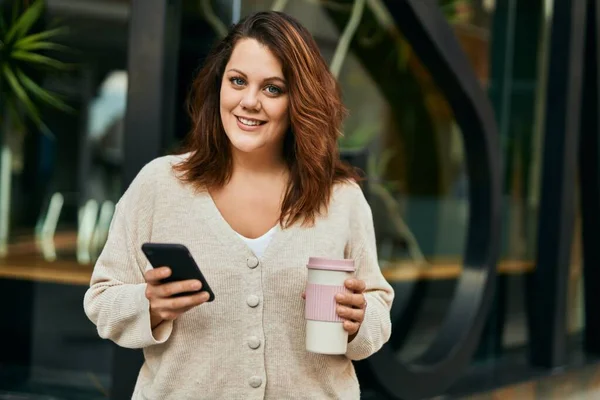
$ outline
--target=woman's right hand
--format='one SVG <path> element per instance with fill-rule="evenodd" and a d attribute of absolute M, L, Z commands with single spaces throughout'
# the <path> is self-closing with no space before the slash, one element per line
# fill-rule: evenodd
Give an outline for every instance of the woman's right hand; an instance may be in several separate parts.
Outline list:
<path fill-rule="evenodd" d="M 209 294 L 204 291 L 190 295 L 178 297 L 171 297 L 178 293 L 198 291 L 203 286 L 199 280 L 189 280 L 166 283 L 160 282 L 171 275 L 171 270 L 167 267 L 162 267 L 149 270 L 144 274 L 147 286 L 145 294 L 150 304 L 151 327 L 153 329 L 163 321 L 168 320 L 174 320 L 180 315 L 194 307 L 195 307 L 209 300 Z"/>

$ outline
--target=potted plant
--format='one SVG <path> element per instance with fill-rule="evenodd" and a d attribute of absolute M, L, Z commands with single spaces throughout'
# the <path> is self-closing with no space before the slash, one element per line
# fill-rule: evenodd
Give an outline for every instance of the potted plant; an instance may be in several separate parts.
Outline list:
<path fill-rule="evenodd" d="M 0 4 L 2 11 L 0 15 L 0 256 L 7 255 L 10 214 L 11 184 L 13 169 L 13 155 L 20 138 L 32 127 L 46 135 L 52 134 L 42 119 L 39 106 L 43 104 L 68 112 L 70 108 L 61 97 L 43 88 L 40 76 L 49 72 L 66 71 L 69 65 L 51 56 L 49 52 L 62 51 L 67 49 L 53 40 L 66 33 L 66 28 L 62 27 L 34 31 L 42 22 L 45 6 L 44 0 L 14 2 L 11 12 L 4 12 L 9 8 Z"/>

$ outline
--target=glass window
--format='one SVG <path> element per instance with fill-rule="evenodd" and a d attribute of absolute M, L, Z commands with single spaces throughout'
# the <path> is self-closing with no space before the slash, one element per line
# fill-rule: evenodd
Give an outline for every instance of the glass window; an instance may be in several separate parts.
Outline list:
<path fill-rule="evenodd" d="M 5 184 L 0 187 L 0 209 L 5 206 L 10 216 L 3 255 L 0 259 L 0 300 L 10 306 L 2 316 L 0 363 L 0 399 L 10 393 L 15 397 L 41 395 L 67 399 L 93 399 L 106 398 L 111 389 L 112 344 L 99 338 L 96 329 L 83 313 L 82 300 L 89 283 L 93 263 L 103 246 L 116 202 L 122 193 L 121 181 L 123 126 L 127 92 L 127 49 L 130 6 L 128 1 L 22 1 L 3 2 L 1 16 L 9 24 L 13 5 L 29 4 L 33 8 L 43 5 L 37 21 L 25 35 L 41 34 L 52 46 L 41 44 L 39 54 L 54 59 L 50 66 L 65 62 L 65 68 L 40 68 L 31 61 L 20 60 L 15 70 L 26 72 L 33 83 L 16 74 L 39 112 L 39 122 L 34 118 L 23 118 L 24 124 L 16 125 L 14 116 L 0 128 L 3 138 L 3 157 L 10 153 L 10 163 L 5 156 L 0 170 Z M 6 103 L 17 98 L 14 93 L 1 92 L 0 113 L 6 117 Z M 16 102 L 16 116 L 30 116 L 27 104 Z M 69 109 L 65 110 L 49 95 L 60 97 Z M 16 17 L 24 15 L 24 8 L 19 7 Z M 6 83 L 0 78 L 0 87 Z"/>

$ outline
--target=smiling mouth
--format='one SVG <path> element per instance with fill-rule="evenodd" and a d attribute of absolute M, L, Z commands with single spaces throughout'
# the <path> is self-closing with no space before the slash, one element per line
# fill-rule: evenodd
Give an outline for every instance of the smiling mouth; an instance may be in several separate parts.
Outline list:
<path fill-rule="evenodd" d="M 249 126 L 256 126 L 263 125 L 267 122 L 265 121 L 264 121 L 253 119 L 245 118 L 237 116 L 236 115 L 237 120 L 244 125 Z"/>

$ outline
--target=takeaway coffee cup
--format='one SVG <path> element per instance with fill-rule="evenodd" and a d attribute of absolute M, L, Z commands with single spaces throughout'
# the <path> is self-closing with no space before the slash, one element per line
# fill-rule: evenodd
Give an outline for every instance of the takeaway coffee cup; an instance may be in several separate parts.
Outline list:
<path fill-rule="evenodd" d="M 344 285 L 345 280 L 353 276 L 355 270 L 354 261 L 349 259 L 339 260 L 311 257 L 307 265 L 308 271 L 308 276 L 306 290 L 305 316 L 306 322 L 306 349 L 311 352 L 330 355 L 339 354 L 345 354 L 347 349 L 348 333 L 344 330 L 342 319 L 337 315 L 335 295 L 341 292 L 348 292 Z"/>

